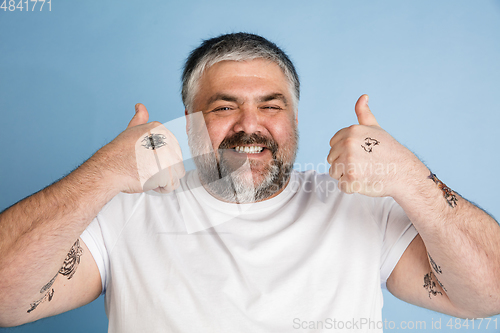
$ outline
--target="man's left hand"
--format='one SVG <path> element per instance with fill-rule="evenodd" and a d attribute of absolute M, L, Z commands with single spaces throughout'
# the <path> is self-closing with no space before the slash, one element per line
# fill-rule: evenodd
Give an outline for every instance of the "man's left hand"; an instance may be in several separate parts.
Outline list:
<path fill-rule="evenodd" d="M 359 124 L 342 129 L 335 134 L 330 141 L 331 148 L 327 160 L 331 165 L 329 172 L 331 176 L 339 181 L 339 188 L 346 193 L 358 193 L 376 197 L 397 195 L 398 191 L 404 187 L 411 175 L 412 171 L 421 171 L 425 166 L 419 161 L 417 157 L 380 127 L 376 119 L 368 107 L 368 95 L 362 95 L 358 100 L 355 106 L 355 110 Z"/>

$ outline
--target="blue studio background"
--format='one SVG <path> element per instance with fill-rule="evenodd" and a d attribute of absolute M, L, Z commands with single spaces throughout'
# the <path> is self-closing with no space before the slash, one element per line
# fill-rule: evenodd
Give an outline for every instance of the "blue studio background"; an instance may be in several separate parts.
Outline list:
<path fill-rule="evenodd" d="M 0 210 L 52 183 L 72 170 L 124 129 L 133 115 L 135 102 L 143 102 L 150 112 L 150 119 L 166 122 L 184 115 L 180 95 L 180 77 L 182 64 L 189 51 L 204 39 L 228 32 L 243 31 L 261 34 L 283 47 L 295 63 L 301 78 L 302 94 L 299 109 L 300 148 L 296 169 L 316 169 L 327 172 L 325 159 L 329 149 L 328 142 L 337 130 L 355 123 L 354 103 L 362 93 L 370 94 L 370 106 L 382 127 L 417 154 L 448 185 L 498 218 L 500 211 L 498 204 L 498 125 L 500 121 L 500 1 L 421 0 L 417 1 L 281 1 L 259 0 L 241 2 L 220 0 L 200 1 L 74 1 L 52 0 L 50 11 L 47 2 L 41 12 L 39 2 L 34 11 L 18 10 L 0 10 Z M 481 329 L 464 326 L 466 322 L 401 302 L 385 291 L 384 319 L 395 322 L 394 332 L 400 331 L 404 321 L 409 330 L 424 332 L 499 332 L 500 317 L 494 317 L 486 331 L 484 322 Z M 0 332 L 106 332 L 107 325 L 102 296 L 88 306 L 17 328 L 3 328 Z M 425 328 L 416 326 L 416 321 L 425 322 Z M 441 330 L 435 327 L 440 320 Z"/>

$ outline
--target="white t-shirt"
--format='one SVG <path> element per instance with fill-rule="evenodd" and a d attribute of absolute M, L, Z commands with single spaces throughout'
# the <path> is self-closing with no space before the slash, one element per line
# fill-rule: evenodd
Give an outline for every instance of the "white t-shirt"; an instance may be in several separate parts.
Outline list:
<path fill-rule="evenodd" d="M 110 332 L 247 332 L 251 333 L 306 332 L 315 331 L 382 332 L 382 288 L 403 252 L 417 233 L 400 206 L 391 198 L 373 198 L 356 194 L 348 195 L 337 189 L 337 182 L 327 174 L 293 172 L 287 187 L 276 197 L 258 203 L 237 205 L 218 201 L 204 189 L 195 171 L 187 174 L 176 191 L 163 196 L 155 193 L 120 194 L 107 204 L 82 235 L 100 270 Z"/>

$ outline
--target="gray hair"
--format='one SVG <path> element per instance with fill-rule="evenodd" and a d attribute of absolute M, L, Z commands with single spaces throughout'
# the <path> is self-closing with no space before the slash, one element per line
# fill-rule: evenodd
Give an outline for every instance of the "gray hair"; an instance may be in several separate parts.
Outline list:
<path fill-rule="evenodd" d="M 272 61 L 280 67 L 288 81 L 290 85 L 290 90 L 294 109 L 296 113 L 300 96 L 300 84 L 298 75 L 293 64 L 287 55 L 275 44 L 260 36 L 247 33 L 232 33 L 209 39 L 204 40 L 202 44 L 191 52 L 185 64 L 182 77 L 182 99 L 185 107 L 189 113 L 193 112 L 192 108 L 194 99 L 198 89 L 198 82 L 204 71 L 219 62 L 228 60 L 233 61 L 244 61 L 258 59 L 264 59 Z"/>

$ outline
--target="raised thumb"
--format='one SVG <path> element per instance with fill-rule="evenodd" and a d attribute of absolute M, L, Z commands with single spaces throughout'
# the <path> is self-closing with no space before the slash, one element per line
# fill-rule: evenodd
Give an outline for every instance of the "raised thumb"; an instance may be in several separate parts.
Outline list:
<path fill-rule="evenodd" d="M 147 123 L 149 118 L 149 114 L 145 106 L 141 103 L 137 103 L 135 106 L 135 114 L 131 121 L 130 122 L 127 127 L 128 128 Z"/>
<path fill-rule="evenodd" d="M 355 107 L 355 111 L 357 116 L 358 122 L 360 125 L 373 126 L 379 126 L 379 125 L 375 117 L 369 108 L 368 103 L 368 99 L 369 99 L 368 95 L 365 94 L 360 97 L 356 103 Z"/>

